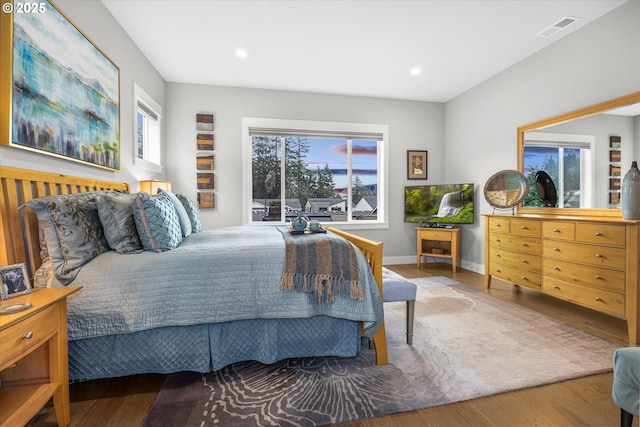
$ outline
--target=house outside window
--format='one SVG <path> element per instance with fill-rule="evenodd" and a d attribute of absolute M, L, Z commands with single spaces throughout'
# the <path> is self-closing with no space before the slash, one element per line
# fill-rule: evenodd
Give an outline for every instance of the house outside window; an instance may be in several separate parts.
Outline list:
<path fill-rule="evenodd" d="M 337 223 L 378 227 L 386 222 L 386 167 L 385 156 L 387 144 L 388 126 L 379 125 L 252 118 L 243 118 L 244 174 L 245 223 L 263 224 L 267 221 L 284 224 L 297 216 L 299 212 L 322 223 Z M 365 197 L 372 203 L 360 203 Z"/>
<path fill-rule="evenodd" d="M 159 173 L 162 173 L 163 166 L 162 161 L 162 108 L 144 91 L 138 85 L 134 84 L 134 149 L 134 165 Z"/>

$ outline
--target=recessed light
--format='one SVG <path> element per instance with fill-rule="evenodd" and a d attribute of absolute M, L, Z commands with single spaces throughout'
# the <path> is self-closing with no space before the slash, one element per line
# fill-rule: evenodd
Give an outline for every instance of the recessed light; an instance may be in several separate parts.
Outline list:
<path fill-rule="evenodd" d="M 421 70 L 422 71 L 419 67 L 415 67 L 410 70 L 410 74 L 415 76 L 421 74 Z"/>
<path fill-rule="evenodd" d="M 242 49 L 238 49 L 237 51 L 236 49 L 235 55 L 239 58 L 245 59 L 248 55 L 246 51 Z"/>

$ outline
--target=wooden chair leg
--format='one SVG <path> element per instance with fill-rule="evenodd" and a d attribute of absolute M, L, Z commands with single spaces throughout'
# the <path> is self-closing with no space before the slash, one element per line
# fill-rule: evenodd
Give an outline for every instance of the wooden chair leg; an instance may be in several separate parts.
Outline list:
<path fill-rule="evenodd" d="M 633 414 L 630 413 L 621 408 L 621 419 L 620 426 L 623 427 L 632 427 L 633 421 Z"/>

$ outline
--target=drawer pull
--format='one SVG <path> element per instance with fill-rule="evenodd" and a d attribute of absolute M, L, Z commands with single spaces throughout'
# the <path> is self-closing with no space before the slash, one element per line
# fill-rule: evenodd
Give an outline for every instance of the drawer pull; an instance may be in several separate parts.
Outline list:
<path fill-rule="evenodd" d="M 559 233 L 561 231 L 557 229 L 553 229 L 554 234 L 555 233 Z"/>
<path fill-rule="evenodd" d="M 499 269 L 494 270 L 499 273 L 502 271 Z"/>
<path fill-rule="evenodd" d="M 554 252 L 559 252 L 559 248 L 555 247 L 553 249 Z"/>
<path fill-rule="evenodd" d="M 525 276 L 521 276 L 521 280 L 528 280 Z"/>
<path fill-rule="evenodd" d="M 560 287 L 558 285 L 555 285 L 554 284 L 553 289 L 557 290 L 560 290 Z"/>
<path fill-rule="evenodd" d="M 595 275 L 595 279 L 597 280 L 601 280 L 603 278 L 599 275 Z"/>
<path fill-rule="evenodd" d="M 501 224 L 497 223 L 499 224 L 495 224 L 496 227 L 501 227 Z"/>
<path fill-rule="evenodd" d="M 525 244 L 524 242 L 520 245 L 524 247 L 528 246 L 526 242 Z"/>
<path fill-rule="evenodd" d="M 523 264 L 527 264 L 527 260 L 523 260 L 525 259 L 521 260 L 522 265 Z"/>
<path fill-rule="evenodd" d="M 498 243 L 500 243 L 500 239 L 498 239 L 494 240 Z"/>
<path fill-rule="evenodd" d="M 598 232 L 593 233 L 596 235 L 594 236 L 598 236 L 598 237 L 602 235 L 600 234 L 602 233 Z"/>
<path fill-rule="evenodd" d="M 528 228 L 525 226 L 521 226 L 521 229 L 525 230 Z"/>
<path fill-rule="evenodd" d="M 595 256 L 597 258 L 602 258 L 602 255 L 598 253 L 596 253 Z"/>
<path fill-rule="evenodd" d="M 31 331 L 24 333 L 22 337 L 25 339 L 31 339 L 33 336 L 33 332 Z"/>
<path fill-rule="evenodd" d="M 554 265 L 553 270 L 558 271 L 561 269 L 557 266 L 555 266 Z"/>
<path fill-rule="evenodd" d="M 499 258 L 502 256 L 500 254 L 496 254 L 496 257 Z"/>
<path fill-rule="evenodd" d="M 600 297 L 595 297 L 594 300 L 599 302 L 602 301 Z"/>

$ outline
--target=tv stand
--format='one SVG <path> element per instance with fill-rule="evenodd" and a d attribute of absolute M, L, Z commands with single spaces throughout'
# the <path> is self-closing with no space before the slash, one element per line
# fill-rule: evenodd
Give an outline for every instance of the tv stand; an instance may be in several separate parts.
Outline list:
<path fill-rule="evenodd" d="M 417 267 L 420 268 L 423 256 L 426 264 L 426 257 L 430 256 L 452 260 L 452 269 L 455 274 L 457 266 L 460 262 L 461 234 L 461 229 L 457 228 L 436 227 L 431 226 L 429 227 L 416 227 L 417 235 Z"/>

